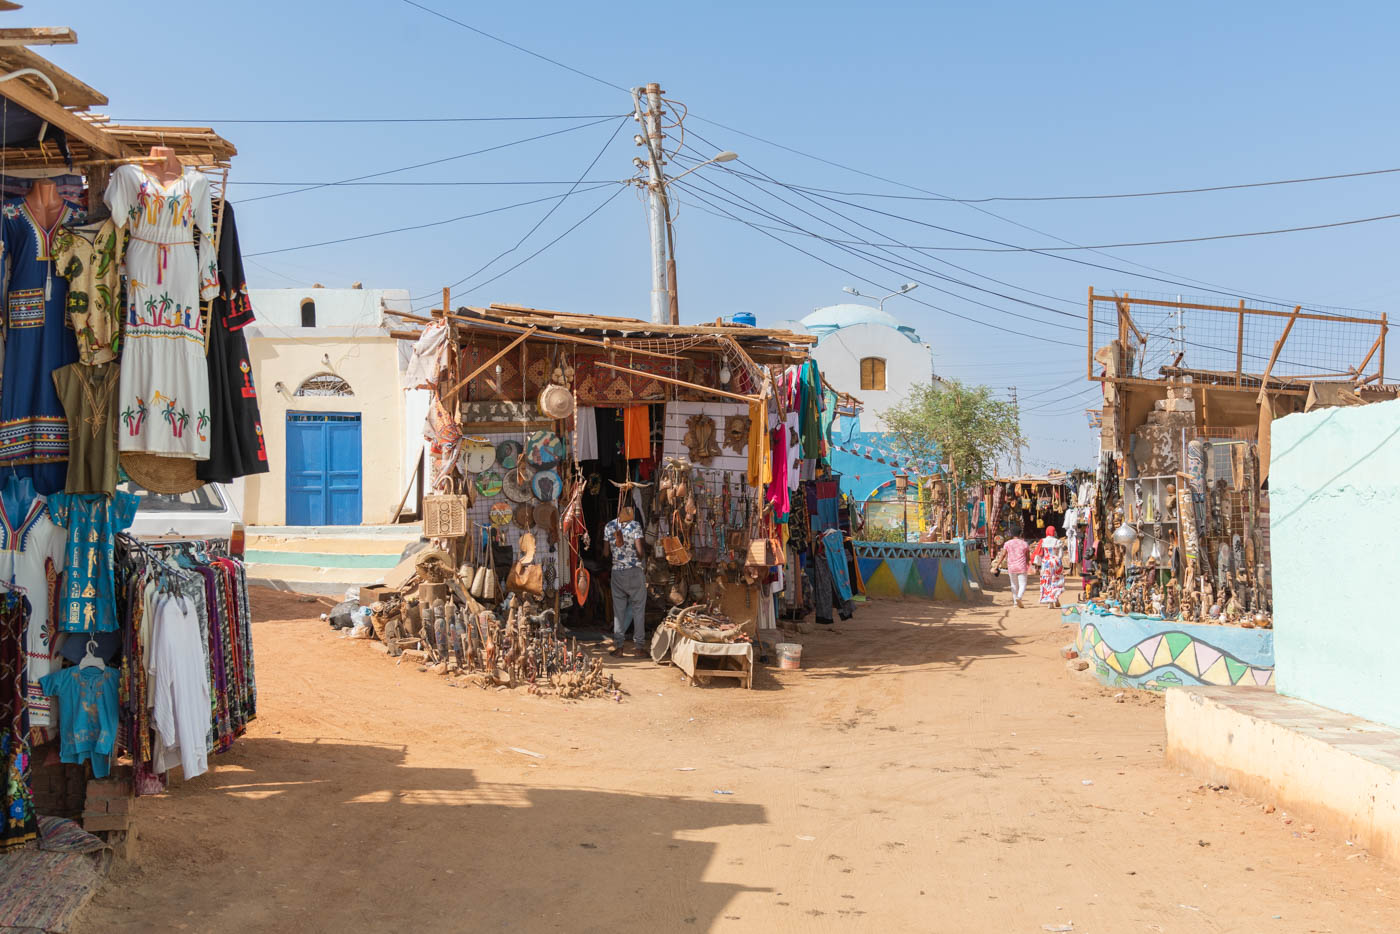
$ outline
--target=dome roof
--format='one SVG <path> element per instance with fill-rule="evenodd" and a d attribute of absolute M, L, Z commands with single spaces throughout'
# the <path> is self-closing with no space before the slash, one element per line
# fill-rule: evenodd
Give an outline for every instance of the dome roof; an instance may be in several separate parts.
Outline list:
<path fill-rule="evenodd" d="M 895 316 L 877 307 L 863 304 L 843 303 L 817 309 L 800 320 L 807 330 L 820 335 L 824 335 L 846 327 L 865 324 L 883 325 L 899 331 L 912 341 L 918 343 L 919 339 L 913 328 L 902 324 Z"/>
<path fill-rule="evenodd" d="M 794 319 L 787 319 L 774 322 L 770 328 L 789 331 L 800 334 L 807 333 L 808 329 L 806 325 L 801 321 Z"/>

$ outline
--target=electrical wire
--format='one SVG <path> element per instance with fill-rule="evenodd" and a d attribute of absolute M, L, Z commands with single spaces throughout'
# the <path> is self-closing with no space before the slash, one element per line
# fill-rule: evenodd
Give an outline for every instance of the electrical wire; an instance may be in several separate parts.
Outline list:
<path fill-rule="evenodd" d="M 1171 273 L 1169 271 L 1105 253 L 1100 254 L 1107 258 L 1139 268 L 1153 271 L 1162 275 L 1148 275 L 1075 257 L 1046 252 L 1038 254 L 1059 260 L 1171 285 L 1203 289 L 1216 294 L 1281 302 L 1288 305 L 1302 305 L 1309 310 L 1327 313 L 1333 312 L 1314 302 L 1305 302 L 1225 286 Z M 895 186 L 943 198 L 949 197 L 941 193 L 885 177 L 797 149 L 696 114 L 692 118 L 799 156 Z M 1011 219 L 974 204 L 965 204 L 969 209 L 1066 244 L 1078 246 L 1072 242 Z M 1368 311 L 1365 309 L 1341 308 L 1345 311 Z M 908 218 L 899 218 L 914 223 L 920 223 Z"/>
<path fill-rule="evenodd" d="M 333 182 L 289 181 L 285 182 L 240 180 L 229 179 L 228 185 L 270 186 L 275 187 L 299 186 L 376 187 L 453 187 L 470 186 L 474 187 L 570 185 L 576 182 L 569 180 L 531 181 L 511 181 L 507 180 L 493 181 L 415 181 Z M 625 183 L 620 180 L 602 179 L 584 180 L 584 184 L 597 183 Z"/>
<path fill-rule="evenodd" d="M 376 172 L 328 183 L 320 183 L 301 188 L 243 199 L 232 203 L 240 205 L 318 189 L 346 184 L 453 161 L 504 149 L 519 145 L 584 129 L 604 123 L 613 117 L 610 117 L 485 148 L 397 168 Z"/>
<path fill-rule="evenodd" d="M 553 195 L 436 221 L 378 231 L 370 233 L 277 249 L 243 254 L 245 258 L 257 257 L 361 240 L 398 233 L 441 226 L 463 220 L 499 213 L 517 208 L 550 201 L 562 202 L 572 192 L 561 195 Z M 583 191 L 593 191 L 610 186 L 605 184 L 592 186 Z"/>
<path fill-rule="evenodd" d="M 194 124 L 200 125 L 221 124 L 319 125 L 334 124 L 428 124 L 494 122 L 511 122 L 604 119 L 627 115 L 613 114 L 579 114 L 581 115 L 461 117 L 391 118 L 278 118 L 230 119 L 112 118 L 111 123 Z"/>
<path fill-rule="evenodd" d="M 974 204 L 994 202 L 1031 202 L 1123 199 L 1215 192 L 1276 186 L 1382 175 L 1400 172 L 1400 168 L 1383 169 L 1259 182 L 1127 193 L 1074 195 L 1030 196 L 992 196 L 977 198 L 962 198 L 940 195 L 905 195 L 886 193 L 846 191 L 797 185 L 807 191 L 842 195 L 903 200 Z"/>
<path fill-rule="evenodd" d="M 492 34 L 412 0 L 401 0 L 406 4 L 464 28 L 479 35 L 556 66 L 614 89 L 629 93 L 629 89 L 598 77 Z"/>
<path fill-rule="evenodd" d="M 720 215 L 750 228 L 822 264 L 852 277 L 861 282 L 892 292 L 888 285 L 878 282 L 837 264 L 787 241 L 716 205 L 696 189 L 690 188 L 691 193 L 698 200 L 707 204 Z M 1017 331 L 946 309 L 908 294 L 907 297 L 912 302 L 969 322 L 1018 337 L 1058 345 L 1079 348 L 1079 344 Z"/>
<path fill-rule="evenodd" d="M 567 192 L 519 239 L 515 245 L 503 251 L 471 273 L 446 287 L 452 289 L 470 280 L 493 265 L 499 260 L 520 248 L 530 236 L 534 234 L 568 197 L 578 190 L 587 174 L 591 172 L 606 151 L 617 137 L 628 117 L 620 118 L 609 137 Z M 415 301 L 430 297 L 425 294 L 414 299 Z M 620 192 L 624 189 L 620 187 L 616 190 Z"/>

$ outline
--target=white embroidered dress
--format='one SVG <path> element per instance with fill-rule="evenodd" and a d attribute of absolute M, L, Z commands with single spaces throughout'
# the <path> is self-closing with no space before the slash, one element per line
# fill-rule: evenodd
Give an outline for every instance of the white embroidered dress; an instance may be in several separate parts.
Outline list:
<path fill-rule="evenodd" d="M 167 186 L 135 164 L 120 165 L 112 176 L 104 197 L 115 222 L 131 230 L 124 266 L 128 278 L 124 344 L 121 363 L 119 449 L 206 460 L 209 456 L 209 389 L 204 330 L 198 303 L 218 293 L 217 252 L 213 243 L 212 204 L 208 177 L 190 168 Z M 202 235 L 198 252 L 194 243 L 196 226 Z"/>
<path fill-rule="evenodd" d="M 64 570 L 66 531 L 56 526 L 50 518 L 45 497 L 33 494 L 26 504 L 21 495 L 9 505 L 0 497 L 0 581 L 19 587 L 29 600 L 30 610 L 25 642 L 26 674 L 25 692 L 31 726 L 47 727 L 52 725 L 52 699 L 44 695 L 38 680 L 60 666 L 53 661 L 52 626 L 50 619 L 49 575 L 50 569 L 56 578 Z M 8 513 L 12 507 L 16 510 L 13 516 Z"/>

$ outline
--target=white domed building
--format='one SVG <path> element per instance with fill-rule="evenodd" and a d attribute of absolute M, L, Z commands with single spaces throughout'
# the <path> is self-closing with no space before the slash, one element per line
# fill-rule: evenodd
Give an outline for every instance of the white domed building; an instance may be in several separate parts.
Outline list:
<path fill-rule="evenodd" d="M 851 394 L 863 402 L 862 414 L 854 418 L 838 417 L 832 429 L 833 440 L 844 447 L 856 446 L 887 447 L 882 436 L 886 428 L 882 415 L 892 406 L 906 397 L 912 385 L 933 379 L 932 349 L 915 330 L 884 309 L 864 304 L 845 303 L 820 308 L 798 321 L 777 322 L 774 326 L 812 334 L 819 339 L 812 353 L 828 383 L 837 390 Z M 842 490 L 860 503 L 892 487 L 896 471 L 893 466 L 835 449 L 832 453 L 833 468 L 842 474 Z"/>

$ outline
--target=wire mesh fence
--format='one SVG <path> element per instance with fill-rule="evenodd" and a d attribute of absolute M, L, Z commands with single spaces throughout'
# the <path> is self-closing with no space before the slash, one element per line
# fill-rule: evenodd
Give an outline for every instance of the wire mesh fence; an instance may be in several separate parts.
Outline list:
<path fill-rule="evenodd" d="M 1384 383 L 1384 347 L 1387 322 L 1384 315 L 1368 317 L 1326 308 L 1298 308 L 1256 300 L 1228 306 L 1191 296 L 1138 293 L 1091 294 L 1089 347 L 1092 354 L 1115 340 L 1121 341 L 1115 367 L 1102 357 L 1096 361 L 1109 370 L 1108 376 L 1160 379 L 1168 367 L 1235 377 L 1242 383 L 1256 382 L 1267 369 L 1271 379 L 1306 381 L 1374 378 Z M 1287 331 L 1287 339 L 1269 371 L 1276 344 Z"/>

